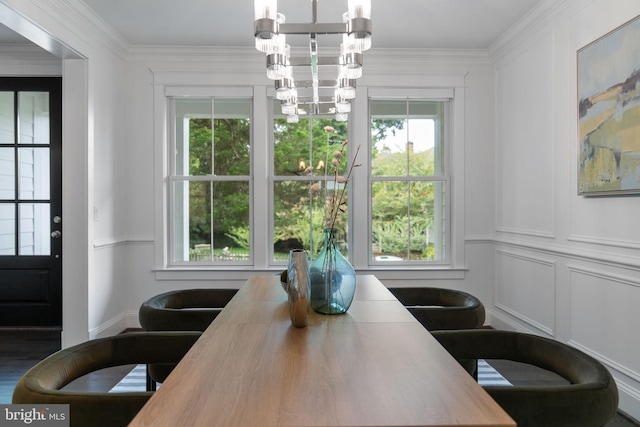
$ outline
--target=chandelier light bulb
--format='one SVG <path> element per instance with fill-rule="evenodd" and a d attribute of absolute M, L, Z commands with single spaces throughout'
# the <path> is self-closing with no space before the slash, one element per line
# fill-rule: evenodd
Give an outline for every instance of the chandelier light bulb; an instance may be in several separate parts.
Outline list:
<path fill-rule="evenodd" d="M 371 0 L 348 0 L 348 11 L 349 15 L 352 19 L 355 18 L 360 18 L 371 19 Z"/>
<path fill-rule="evenodd" d="M 351 103 L 349 99 L 345 98 L 343 94 L 341 93 L 340 89 L 336 89 L 335 92 L 335 108 L 337 113 L 347 113 L 351 111 Z"/>
<path fill-rule="evenodd" d="M 372 30 L 371 17 L 371 4 L 370 0 L 348 0 L 348 10 L 344 19 L 347 23 L 347 32 L 349 40 L 349 44 L 354 46 L 355 51 L 361 53 L 371 48 L 371 34 Z"/>
<path fill-rule="evenodd" d="M 348 119 L 348 114 L 346 113 L 341 113 L 339 112 L 335 114 L 335 120 L 339 122 L 346 122 Z"/>
<path fill-rule="evenodd" d="M 286 100 L 292 97 L 297 97 L 297 91 L 295 88 L 295 84 L 293 78 L 283 78 L 275 81 L 276 95 L 276 99 L 281 100 Z"/>
<path fill-rule="evenodd" d="M 282 114 L 287 115 L 296 115 L 297 111 L 297 106 L 296 104 L 286 105 L 282 104 L 281 106 L 281 110 Z"/>
<path fill-rule="evenodd" d="M 275 20 L 277 16 L 277 0 L 255 0 L 254 5 L 255 16 L 255 20 L 264 19 L 268 19 Z"/>
<path fill-rule="evenodd" d="M 282 50 L 286 44 L 286 35 L 279 33 L 279 25 L 285 22 L 285 17 L 283 14 L 277 13 L 274 19 L 266 18 L 256 19 L 254 22 L 254 32 L 256 49 L 267 54 L 275 53 Z"/>
<path fill-rule="evenodd" d="M 267 55 L 267 77 L 273 80 L 278 80 L 290 77 L 292 73 L 289 61 L 290 51 L 290 45 L 284 45 L 284 48 L 277 49 L 277 52 L 273 53 Z"/>

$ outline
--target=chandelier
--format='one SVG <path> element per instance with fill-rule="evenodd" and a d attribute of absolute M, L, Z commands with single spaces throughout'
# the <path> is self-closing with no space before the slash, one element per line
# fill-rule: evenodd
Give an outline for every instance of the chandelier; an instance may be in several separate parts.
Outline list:
<path fill-rule="evenodd" d="M 348 0 L 348 10 L 343 15 L 342 23 L 317 23 L 317 0 L 312 0 L 312 23 L 286 23 L 284 15 L 277 12 L 277 0 L 254 0 L 255 11 L 254 32 L 256 48 L 266 54 L 267 77 L 273 80 L 276 91 L 276 97 L 281 103 L 282 113 L 286 115 L 288 122 L 298 122 L 298 115 L 311 114 L 334 114 L 337 121 L 346 121 L 351 108 L 351 101 L 355 96 L 356 81 L 362 74 L 362 52 L 371 48 L 371 0 Z M 318 35 L 333 35 L 342 35 L 338 54 L 331 57 L 318 55 Z M 285 41 L 287 35 L 309 35 L 309 55 L 302 57 L 292 57 L 290 45 Z M 293 71 L 294 67 L 307 67 L 310 72 L 308 80 L 295 80 Z M 321 79 L 319 75 L 319 67 L 332 67 L 335 71 L 329 79 Z"/>

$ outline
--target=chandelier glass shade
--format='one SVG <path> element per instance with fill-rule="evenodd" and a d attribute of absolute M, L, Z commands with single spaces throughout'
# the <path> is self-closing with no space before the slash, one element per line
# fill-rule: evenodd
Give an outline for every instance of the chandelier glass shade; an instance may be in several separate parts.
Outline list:
<path fill-rule="evenodd" d="M 312 0 L 312 21 L 308 23 L 286 23 L 285 16 L 277 11 L 277 0 L 254 0 L 255 13 L 254 32 L 256 49 L 266 54 L 266 73 L 268 78 L 274 80 L 277 99 L 281 101 L 282 113 L 286 115 L 289 122 L 297 122 L 299 114 L 335 114 L 337 120 L 346 121 L 351 107 L 350 102 L 355 96 L 356 79 L 362 77 L 363 52 L 371 48 L 371 0 L 348 0 L 347 10 L 339 23 L 317 23 L 317 0 Z M 321 56 L 318 52 L 318 35 L 342 35 L 337 55 L 331 56 Z M 286 39 L 287 35 L 309 35 L 309 55 L 302 57 L 292 57 L 291 48 Z M 319 67 L 332 67 L 335 71 L 330 79 L 320 79 Z M 308 79 L 297 79 L 299 72 L 294 76 L 294 69 L 304 68 L 309 70 Z M 299 94 L 298 89 L 305 92 Z"/>

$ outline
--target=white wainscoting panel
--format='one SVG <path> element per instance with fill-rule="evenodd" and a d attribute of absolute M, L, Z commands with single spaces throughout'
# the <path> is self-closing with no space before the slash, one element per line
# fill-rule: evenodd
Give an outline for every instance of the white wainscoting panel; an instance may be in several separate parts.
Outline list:
<path fill-rule="evenodd" d="M 553 131 L 555 119 L 554 108 L 554 80 L 553 31 L 541 35 L 531 48 L 496 69 L 496 116 L 500 118 L 496 123 L 496 227 L 497 231 L 542 237 L 553 237 L 555 233 L 554 214 L 554 182 L 555 178 L 554 151 Z"/>
<path fill-rule="evenodd" d="M 635 380 L 640 382 L 640 360 L 637 356 L 640 352 L 640 283 L 637 279 L 573 266 L 569 266 L 570 276 L 571 308 L 571 344 L 604 361 L 613 368 Z"/>
<path fill-rule="evenodd" d="M 554 335 L 555 325 L 555 273 L 556 265 L 554 261 L 520 254 L 497 249 L 495 259 L 496 266 L 495 275 L 495 306 L 538 330 L 552 336 Z"/>

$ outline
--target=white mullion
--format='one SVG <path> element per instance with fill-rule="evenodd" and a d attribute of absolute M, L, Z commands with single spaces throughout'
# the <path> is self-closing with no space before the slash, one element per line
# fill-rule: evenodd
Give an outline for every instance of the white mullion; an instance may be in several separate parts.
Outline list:
<path fill-rule="evenodd" d="M 352 110 L 350 114 L 349 141 L 361 141 L 357 161 L 361 166 L 355 170 L 349 182 L 349 207 L 348 211 L 349 223 L 348 243 L 350 260 L 356 269 L 367 269 L 370 263 L 371 255 L 372 218 L 371 195 L 370 155 L 371 145 L 368 92 L 367 88 L 356 87 L 356 97 L 352 102 Z M 348 144 L 349 155 L 352 159 L 354 154 L 357 144 Z"/>
<path fill-rule="evenodd" d="M 270 264 L 270 256 L 274 246 L 269 244 L 273 235 L 273 222 L 271 218 L 273 214 L 273 198 L 272 181 L 270 177 L 270 165 L 273 161 L 273 154 L 271 144 L 273 130 L 269 128 L 269 110 L 270 106 L 267 99 L 267 86 L 255 86 L 253 100 L 251 149 L 252 157 L 252 184 L 250 192 L 250 211 L 252 216 L 251 221 L 251 249 L 254 268 L 259 269 L 267 268 Z M 260 215 L 256 210 L 260 207 Z"/>

